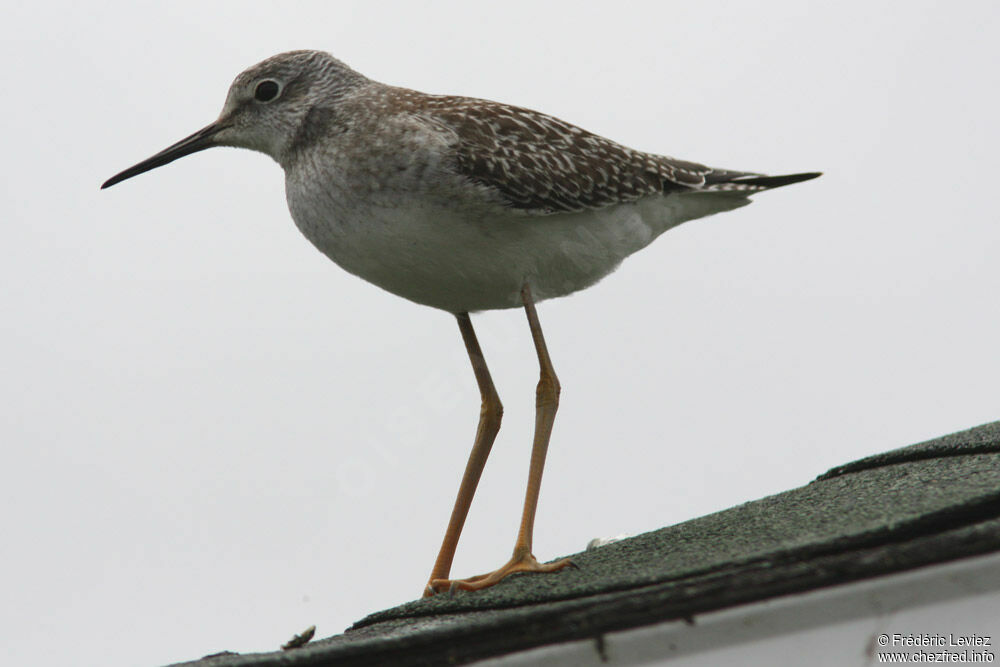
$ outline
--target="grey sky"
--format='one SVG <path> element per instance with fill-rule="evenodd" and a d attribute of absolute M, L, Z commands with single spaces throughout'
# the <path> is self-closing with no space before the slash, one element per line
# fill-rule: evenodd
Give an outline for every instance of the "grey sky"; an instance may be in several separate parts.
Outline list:
<path fill-rule="evenodd" d="M 235 74 L 271 54 L 295 48 L 324 48 L 370 77 L 431 92 L 473 95 L 536 108 L 631 146 L 719 166 L 776 173 L 822 170 L 824 178 L 757 196 L 753 206 L 673 229 L 593 289 L 538 308 L 563 391 L 541 494 L 534 549 L 541 560 L 581 550 L 591 537 L 646 531 L 805 483 L 834 464 L 998 418 L 1000 237 L 996 208 L 998 9 L 997 3 L 651 3 L 597 4 L 349 3 L 240 3 L 89 6 L 65 3 L 7 9 L 0 28 L 4 89 L 3 221 L 0 227 L 3 380 L 0 384 L 2 460 L 0 655 L 10 664 L 152 665 L 221 650 L 270 650 L 312 623 L 321 637 L 339 631 L 365 613 L 418 596 L 431 567 L 474 433 L 479 399 L 453 317 L 391 296 L 341 271 L 302 239 L 286 212 L 281 170 L 265 156 L 226 148 L 200 153 L 101 193 L 102 180 L 214 120 Z M 523 313 L 508 311 L 473 317 L 507 413 L 458 550 L 455 575 L 491 570 L 508 557 L 515 535 L 527 469 L 537 368 Z"/>

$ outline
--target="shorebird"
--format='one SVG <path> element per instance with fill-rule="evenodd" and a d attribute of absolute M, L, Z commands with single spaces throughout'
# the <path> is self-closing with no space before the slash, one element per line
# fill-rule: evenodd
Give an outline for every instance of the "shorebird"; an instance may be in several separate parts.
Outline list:
<path fill-rule="evenodd" d="M 375 82 L 324 52 L 305 50 L 278 54 L 240 73 L 231 86 L 220 116 L 210 125 L 104 182 L 102 189 L 213 145 L 247 148 L 270 155 L 285 171 L 287 203 L 296 226 L 317 248 L 344 269 L 399 296 L 455 315 L 482 398 L 478 430 L 440 550 L 423 593 L 428 596 L 444 590 L 486 588 L 515 572 L 553 572 L 572 564 L 566 559 L 540 564 L 532 553 L 533 526 L 543 468 L 561 389 L 546 346 L 534 304 L 589 287 L 616 269 L 622 260 L 680 223 L 747 205 L 751 194 L 817 177 L 819 172 L 774 176 L 716 168 L 632 149 L 537 111 L 480 99 L 428 94 Z M 449 579 L 452 560 L 477 484 L 500 426 L 503 410 L 470 319 L 470 312 L 516 307 L 525 310 L 539 365 L 535 428 L 524 507 L 512 558 L 494 572 L 465 579 Z"/>

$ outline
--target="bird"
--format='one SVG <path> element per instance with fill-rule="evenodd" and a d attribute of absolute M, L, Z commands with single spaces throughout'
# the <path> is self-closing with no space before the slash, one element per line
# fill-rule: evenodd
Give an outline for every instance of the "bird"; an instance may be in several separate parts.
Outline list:
<path fill-rule="evenodd" d="M 213 123 L 105 181 L 103 189 L 193 153 L 216 146 L 247 148 L 271 156 L 284 170 L 287 205 L 298 230 L 320 251 L 345 270 L 395 295 L 454 315 L 480 392 L 481 408 L 473 445 L 439 552 L 422 595 L 426 597 L 446 591 L 484 589 L 515 573 L 551 573 L 573 565 L 569 559 L 540 563 L 532 553 L 534 520 L 543 470 L 561 390 L 539 322 L 536 303 L 588 288 L 615 270 L 624 259 L 683 222 L 742 207 L 756 193 L 818 177 L 819 171 L 775 176 L 725 169 L 632 149 L 539 111 L 477 98 L 425 93 L 374 81 L 322 50 L 296 50 L 272 56 L 238 74 L 230 88 L 220 114 Z M 500 427 L 503 409 L 471 321 L 471 313 L 512 308 L 524 310 L 538 362 L 534 433 L 523 509 L 512 557 L 492 572 L 467 578 L 450 578 L 452 562 L 478 482 Z"/>

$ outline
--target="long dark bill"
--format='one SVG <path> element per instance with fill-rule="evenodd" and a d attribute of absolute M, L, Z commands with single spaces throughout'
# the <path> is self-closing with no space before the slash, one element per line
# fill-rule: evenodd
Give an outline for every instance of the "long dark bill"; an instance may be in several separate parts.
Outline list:
<path fill-rule="evenodd" d="M 167 164 L 182 157 L 215 146 L 212 136 L 229 126 L 224 124 L 213 123 L 187 137 L 149 158 L 115 175 L 102 184 L 101 189 L 105 189 L 125 180 L 145 172 Z"/>

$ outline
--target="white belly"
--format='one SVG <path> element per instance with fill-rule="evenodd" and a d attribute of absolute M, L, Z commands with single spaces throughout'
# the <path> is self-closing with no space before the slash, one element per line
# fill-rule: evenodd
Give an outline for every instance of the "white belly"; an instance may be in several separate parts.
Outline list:
<path fill-rule="evenodd" d="M 527 281 L 536 301 L 566 295 L 589 286 L 613 271 L 625 257 L 651 243 L 659 234 L 684 221 L 747 204 L 746 198 L 705 193 L 651 197 L 632 204 L 623 204 L 586 212 L 540 216 L 484 214 L 439 205 L 399 202 L 394 206 L 380 206 L 358 201 L 347 203 L 325 196 L 318 200 L 288 187 L 288 205 L 297 226 L 316 247 L 344 269 L 395 294 L 418 303 L 457 313 L 520 306 L 520 289 Z"/>

